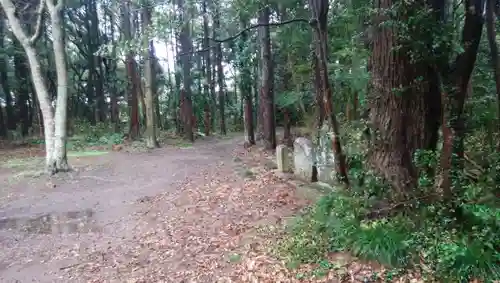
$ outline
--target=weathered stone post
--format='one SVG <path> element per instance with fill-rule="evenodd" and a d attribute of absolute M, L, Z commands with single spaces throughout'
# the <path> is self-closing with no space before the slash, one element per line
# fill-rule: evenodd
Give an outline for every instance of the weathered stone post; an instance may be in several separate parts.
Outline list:
<path fill-rule="evenodd" d="M 294 145 L 294 174 L 298 177 L 308 182 L 312 181 L 312 174 L 314 162 L 314 158 L 313 145 L 312 141 L 302 137 L 300 137 L 295 140 Z"/>
<path fill-rule="evenodd" d="M 283 172 L 284 173 L 289 171 L 290 167 L 290 163 L 289 158 L 288 149 L 286 145 L 281 144 L 276 147 L 276 157 L 277 165 L 279 172 Z"/>

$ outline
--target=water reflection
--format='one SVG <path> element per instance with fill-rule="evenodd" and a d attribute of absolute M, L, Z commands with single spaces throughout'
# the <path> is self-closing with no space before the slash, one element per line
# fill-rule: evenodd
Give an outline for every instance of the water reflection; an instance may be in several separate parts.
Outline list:
<path fill-rule="evenodd" d="M 28 217 L 22 217 L 4 218 L 0 219 L 0 230 L 16 230 L 27 233 L 34 234 L 60 234 L 83 233 L 95 232 L 100 231 L 99 227 L 96 225 L 94 217 L 95 213 L 92 209 L 86 209 L 88 210 L 76 211 L 72 211 L 61 213 L 52 213 L 30 218 Z"/>

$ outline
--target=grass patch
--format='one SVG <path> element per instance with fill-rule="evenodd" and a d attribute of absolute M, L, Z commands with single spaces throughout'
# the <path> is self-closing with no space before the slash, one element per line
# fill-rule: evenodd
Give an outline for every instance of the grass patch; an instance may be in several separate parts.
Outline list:
<path fill-rule="evenodd" d="M 110 153 L 107 151 L 71 151 L 67 153 L 68 158 L 69 157 L 87 157 L 104 155 Z"/>
<path fill-rule="evenodd" d="M 191 143 L 186 141 L 182 141 L 178 143 L 174 146 L 181 148 L 191 148 L 193 147 L 193 143 Z"/>

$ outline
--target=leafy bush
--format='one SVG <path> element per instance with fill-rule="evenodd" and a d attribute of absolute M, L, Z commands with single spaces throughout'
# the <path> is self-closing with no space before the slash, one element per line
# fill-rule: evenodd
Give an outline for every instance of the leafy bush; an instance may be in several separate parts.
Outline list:
<path fill-rule="evenodd" d="M 73 137 L 69 138 L 68 147 L 71 150 L 76 150 L 74 151 L 82 150 L 88 147 L 97 146 L 110 146 L 123 143 L 123 133 L 115 133 L 111 127 L 111 125 L 100 123 L 94 125 L 84 122 L 76 123 L 74 127 L 74 132 Z"/>

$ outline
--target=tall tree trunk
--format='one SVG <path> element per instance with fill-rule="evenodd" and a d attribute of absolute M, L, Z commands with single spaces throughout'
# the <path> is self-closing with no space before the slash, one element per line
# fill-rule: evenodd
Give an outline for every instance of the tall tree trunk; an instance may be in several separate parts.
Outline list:
<path fill-rule="evenodd" d="M 54 0 L 47 0 L 47 7 L 49 12 L 52 26 L 53 49 L 57 75 L 57 96 L 55 114 L 55 134 L 54 149 L 55 167 L 57 171 L 65 170 L 65 171 L 70 169 L 67 160 L 67 151 L 66 147 L 67 137 L 67 112 L 68 90 L 68 76 L 66 59 L 65 42 L 62 18 L 63 1 L 60 1 L 54 4 Z"/>
<path fill-rule="evenodd" d="M 253 120 L 252 83 L 250 55 L 245 53 L 249 52 L 247 46 L 249 44 L 247 33 L 243 33 L 240 40 L 239 55 L 240 56 L 239 63 L 239 67 L 241 75 L 241 79 L 239 80 L 240 90 L 243 99 L 243 103 L 245 138 L 245 142 L 249 145 L 255 145 L 254 123 Z M 240 15 L 240 28 L 245 29 L 248 23 L 248 19 Z"/>
<path fill-rule="evenodd" d="M 203 86 L 204 90 L 205 102 L 204 108 L 205 116 L 205 135 L 210 135 L 210 132 L 214 125 L 214 120 L 213 120 L 215 113 L 215 86 L 214 82 L 212 78 L 211 59 L 211 51 L 209 48 L 209 38 L 208 15 L 207 7 L 208 3 L 208 0 L 203 0 L 203 31 L 204 35 L 203 44 L 203 48 L 208 50 L 204 52 L 204 57 L 203 76 L 205 77 Z"/>
<path fill-rule="evenodd" d="M 261 65 L 260 60 L 260 56 L 256 63 L 255 61 L 254 68 L 254 80 L 253 78 L 254 84 L 253 86 L 254 90 L 255 109 L 256 109 L 254 116 L 256 117 L 254 119 L 256 127 L 256 140 L 258 141 L 263 140 L 264 136 L 263 124 L 263 120 L 262 113 L 263 115 L 262 107 L 261 109 L 262 105 L 260 98 L 261 91 L 260 90 L 260 81 L 263 81 L 260 79 L 259 64 Z"/>
<path fill-rule="evenodd" d="M 427 61 L 412 62 L 408 56 L 409 52 L 414 52 L 410 44 L 403 44 L 401 49 L 394 53 L 394 47 L 402 44 L 396 40 L 397 34 L 391 27 L 385 26 L 373 32 L 373 50 L 370 63 L 372 73 L 368 103 L 370 124 L 377 134 L 370 150 L 369 163 L 379 175 L 393 186 L 395 199 L 409 198 L 415 193 L 414 189 L 417 183 L 417 170 L 412 162 L 412 158 L 417 149 L 434 150 L 436 146 L 440 114 L 439 83 L 436 73 Z M 394 3 L 390 0 L 377 0 L 374 7 L 381 10 L 390 8 Z M 374 17 L 375 26 L 388 19 L 385 15 L 379 14 Z M 423 78 L 417 86 L 414 82 L 419 78 Z M 397 20 L 403 20 L 406 16 L 401 14 Z M 418 37 L 412 40 L 420 40 Z"/>
<path fill-rule="evenodd" d="M 487 0 L 486 22 L 487 32 L 487 36 L 489 44 L 491 57 L 491 62 L 494 74 L 496 90 L 497 102 L 497 122 L 496 120 L 497 127 L 497 131 L 500 131 L 500 62 L 498 58 L 498 48 L 496 40 L 496 30 L 495 26 L 496 22 L 495 15 L 495 10 L 496 0 Z M 497 152 L 500 152 L 500 138 L 497 142 L 497 146 L 496 148 Z"/>
<path fill-rule="evenodd" d="M 89 0 L 90 16 L 91 25 L 90 34 L 92 45 L 91 50 L 93 50 L 93 54 L 89 54 L 94 61 L 92 73 L 94 72 L 93 78 L 93 82 L 95 90 L 95 102 L 96 106 L 95 109 L 96 116 L 96 120 L 100 122 L 105 122 L 107 109 L 106 105 L 104 89 L 104 78 L 102 62 L 102 57 L 98 55 L 94 55 L 98 49 L 101 44 L 101 38 L 99 28 L 100 24 L 97 9 L 97 4 L 96 0 Z"/>
<path fill-rule="evenodd" d="M 343 154 L 340 142 L 339 128 L 336 116 L 332 109 L 332 95 L 329 81 L 327 65 L 327 56 L 328 52 L 327 45 L 327 22 L 329 5 L 327 0 L 310 0 L 309 4 L 311 8 L 312 16 L 317 22 L 314 28 L 316 47 L 316 54 L 318 62 L 317 66 L 319 70 L 319 78 L 320 84 L 319 89 L 321 89 L 326 118 L 327 118 L 333 134 L 332 139 L 332 147 L 337 167 L 337 172 L 341 181 L 348 185 L 349 185 L 345 155 Z"/>
<path fill-rule="evenodd" d="M 8 57 L 4 56 L 7 54 L 0 57 L 0 82 L 5 99 L 6 106 L 5 107 L 5 118 L 4 124 L 6 127 L 6 129 L 12 130 L 16 130 L 16 123 L 12 106 L 12 98 L 8 78 L 8 68 L 7 61 Z M 5 16 L 3 11 L 0 11 L 0 49 L 4 50 L 5 46 L 4 44 L 5 34 Z"/>
<path fill-rule="evenodd" d="M 284 120 L 284 135 L 283 139 L 285 144 L 288 146 L 293 146 L 293 141 L 291 135 L 291 123 L 290 110 L 290 106 L 286 106 L 281 110 L 283 110 Z M 284 68 L 282 69 L 283 73 L 283 84 L 282 86 L 284 91 L 288 91 L 291 89 L 290 84 L 293 76 L 292 72 L 292 68 L 293 64 L 290 53 L 286 55 L 286 63 L 284 63 Z M 283 7 L 279 10 L 281 10 L 281 22 L 288 20 L 287 13 L 287 8 Z M 284 55 L 286 54 L 281 54 Z"/>
<path fill-rule="evenodd" d="M 445 90 L 444 97 L 445 109 L 443 125 L 443 147 L 441 155 L 442 182 L 440 186 L 446 198 L 451 198 L 454 190 L 459 190 L 460 182 L 453 182 L 453 178 L 458 178 L 463 170 L 465 128 L 464 107 L 467 96 L 468 85 L 473 71 L 481 38 L 484 22 L 483 15 L 483 2 L 476 0 L 466 0 L 464 5 L 465 11 L 465 19 L 462 37 L 462 45 L 465 51 L 457 56 L 452 66 L 443 72 Z"/>
<path fill-rule="evenodd" d="M 131 51 L 126 56 L 126 61 L 128 80 L 129 87 L 128 94 L 128 102 L 130 122 L 129 133 L 129 138 L 133 140 L 139 137 L 140 133 L 139 130 L 139 126 L 138 93 L 140 85 L 137 85 L 138 80 L 136 79 L 137 73 L 134 55 Z M 121 12 L 122 28 L 125 40 L 132 40 L 132 30 L 130 20 L 130 14 L 129 3 L 125 2 L 121 2 Z"/>
<path fill-rule="evenodd" d="M 173 105 L 174 109 L 174 122 L 177 136 L 180 135 L 183 131 L 182 127 L 180 103 L 181 91 L 181 74 L 180 65 L 181 65 L 179 53 L 178 34 L 177 32 L 172 31 L 172 53 L 175 59 L 174 68 L 175 93 L 175 97 Z M 178 15 L 174 15 L 174 19 L 177 20 Z"/>
<path fill-rule="evenodd" d="M 217 63 L 217 50 L 213 50 L 215 51 L 211 54 L 211 60 L 213 63 L 211 67 L 211 73 L 212 75 L 210 88 L 211 86 L 211 90 L 212 98 L 211 96 L 212 104 L 212 115 L 211 119 L 212 127 L 212 131 L 215 131 L 216 117 L 218 106 L 217 108 L 218 102 L 217 103 L 218 92 L 217 94 L 215 90 L 216 82 L 218 85 L 217 75 L 217 71 L 216 67 L 218 66 Z M 212 31 L 212 37 L 215 38 L 216 34 L 216 32 L 214 28 Z"/>
<path fill-rule="evenodd" d="M 146 144 L 148 148 L 155 148 L 159 146 L 157 141 L 156 134 L 156 129 L 154 108 L 154 96 L 155 74 L 153 68 L 154 57 L 153 52 L 153 41 L 149 39 L 148 45 L 144 54 L 144 66 L 145 88 L 146 120 L 147 118 L 146 127 Z M 146 30 L 151 26 L 151 12 L 147 1 L 142 8 L 142 13 L 143 29 Z"/>
<path fill-rule="evenodd" d="M 166 109 L 167 107 L 167 113 L 165 113 L 165 118 L 163 121 L 164 129 L 168 129 L 169 127 L 169 113 L 171 114 L 173 118 L 174 125 L 176 128 L 176 132 L 177 130 L 177 125 L 175 124 L 176 120 L 176 107 L 176 102 L 175 104 L 177 94 L 175 85 L 171 75 L 172 73 L 170 68 L 170 64 L 167 64 L 167 69 L 166 73 L 167 79 L 167 85 L 169 86 L 170 94 L 172 94 L 167 97 Z M 168 50 L 167 48 L 166 53 L 167 58 L 175 58 L 175 53 L 173 52 L 171 56 L 169 53 L 169 48 Z M 173 43 L 169 43 L 172 47 L 172 52 L 173 50 Z M 170 111 L 173 109 L 175 111 Z"/>
<path fill-rule="evenodd" d="M 115 133 L 120 132 L 120 115 L 119 110 L 118 99 L 118 95 L 116 85 L 113 74 L 116 72 L 117 67 L 116 60 L 112 59 L 105 59 L 105 72 L 107 79 L 108 90 L 110 97 L 110 108 L 109 106 L 110 114 L 110 120 L 113 125 L 113 129 Z M 115 27 L 115 17 L 113 13 L 109 13 L 109 17 L 110 27 L 109 33 L 111 37 L 110 41 L 112 45 L 112 49 L 111 51 L 112 55 L 111 58 L 115 58 L 116 54 L 116 49 L 114 33 Z M 108 14 L 107 8 L 104 13 Z"/>
<path fill-rule="evenodd" d="M 217 44 L 216 51 L 215 49 L 216 54 L 217 74 L 217 78 L 219 90 L 218 97 L 218 101 L 220 129 L 222 135 L 226 135 L 225 110 L 225 99 L 226 93 L 225 95 L 224 72 L 222 62 L 223 58 L 222 49 L 222 44 Z M 219 0 L 215 0 L 214 3 L 215 8 L 214 23 L 214 38 L 216 38 L 216 33 L 220 28 L 220 4 Z"/>
<path fill-rule="evenodd" d="M 140 67 L 138 63 L 134 60 L 136 66 L 135 70 L 136 70 L 135 80 L 136 78 L 136 84 L 138 87 L 138 96 L 140 104 L 140 122 L 142 125 L 146 125 L 147 123 L 146 107 L 145 94 L 144 85 L 141 80 L 140 75 Z"/>
<path fill-rule="evenodd" d="M 183 117 L 184 127 L 184 131 L 186 139 L 194 143 L 193 122 L 193 118 L 192 120 L 193 113 L 191 84 L 192 84 L 191 74 L 192 60 L 193 55 L 189 53 L 193 47 L 191 36 L 190 21 L 187 8 L 183 7 L 185 5 L 184 0 L 178 0 L 178 5 L 181 10 L 180 22 L 182 23 L 181 33 L 180 31 L 179 39 L 181 46 L 181 52 L 185 55 L 181 56 L 183 78 L 182 104 L 181 111 Z"/>
<path fill-rule="evenodd" d="M 259 18 L 259 23 L 263 25 L 259 28 L 260 30 L 261 44 L 262 80 L 260 96 L 260 100 L 262 112 L 264 141 L 264 146 L 266 150 L 274 150 L 276 146 L 275 111 L 274 110 L 274 89 L 273 66 L 271 50 L 270 30 L 269 25 L 270 9 L 268 5 L 268 1 L 266 0 L 263 4 Z"/>
<path fill-rule="evenodd" d="M 150 44 L 152 45 L 150 47 L 153 60 L 153 87 L 154 101 L 155 123 L 156 127 L 160 129 L 164 129 L 164 124 L 161 116 L 160 105 L 160 93 L 158 81 L 158 75 L 165 77 L 165 75 L 157 57 L 154 44 Z"/>
<path fill-rule="evenodd" d="M 7 136 L 7 130 L 6 126 L 3 112 L 4 112 L 3 108 L 0 104 L 0 138 L 6 138 Z"/>
<path fill-rule="evenodd" d="M 95 65 L 96 61 L 95 54 L 97 48 L 94 42 L 95 38 L 99 35 L 94 34 L 93 21 L 93 17 L 92 13 L 94 12 L 93 5 L 94 0 L 85 1 L 85 5 L 86 17 L 85 22 L 88 33 L 87 40 L 87 46 L 88 50 L 87 54 L 87 62 L 88 74 L 86 84 L 86 92 L 88 103 L 89 110 L 87 113 L 89 122 L 94 126 L 98 120 L 98 116 L 97 97 L 95 86 Z"/>
<path fill-rule="evenodd" d="M 18 87 L 17 90 L 17 98 L 16 102 L 17 114 L 17 119 L 21 125 L 21 133 L 24 138 L 28 135 L 29 125 L 29 109 L 28 104 L 30 93 L 30 89 L 29 88 L 30 84 L 29 79 L 26 75 L 29 71 L 29 66 L 25 55 L 19 52 L 17 52 L 14 57 L 14 61 L 15 75 Z M 15 40 L 14 45 L 19 48 L 21 46 L 18 40 Z M 26 16 L 22 18 L 27 19 Z"/>

